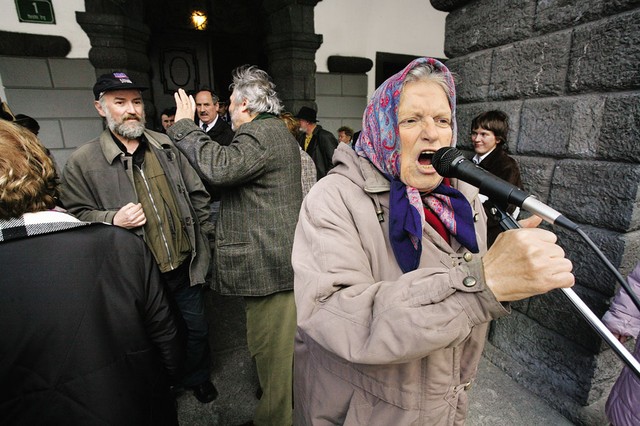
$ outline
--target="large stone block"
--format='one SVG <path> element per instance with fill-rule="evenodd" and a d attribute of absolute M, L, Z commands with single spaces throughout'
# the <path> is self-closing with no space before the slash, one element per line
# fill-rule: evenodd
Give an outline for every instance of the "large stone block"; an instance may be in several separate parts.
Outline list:
<path fill-rule="evenodd" d="M 552 331 L 580 346 L 590 353 L 595 354 L 599 353 L 603 343 L 598 334 L 583 317 L 581 313 L 561 290 L 555 290 L 544 295 L 534 297 L 530 301 L 526 315 L 547 329 Z M 577 284 L 572 289 L 578 296 L 598 317 L 602 316 L 608 307 L 608 299 L 601 294 L 587 289 Z"/>
<path fill-rule="evenodd" d="M 360 96 L 364 98 L 366 103 L 367 91 L 367 85 L 368 83 L 366 74 L 343 74 L 342 77 L 342 94 L 345 96 Z"/>
<path fill-rule="evenodd" d="M 53 87 L 49 70 L 47 59 L 3 56 L 0 59 L 0 75 L 5 88 L 17 87 L 20 88 L 49 88 Z M 20 110 L 16 110 L 15 113 L 19 113 Z M 13 109 L 13 104 L 9 106 Z"/>
<path fill-rule="evenodd" d="M 520 152 L 588 159 L 602 158 L 612 160 L 637 161 L 640 157 L 640 145 L 634 142 L 640 138 L 640 130 L 636 124 L 640 115 L 640 108 L 637 95 L 586 95 L 578 96 L 526 101 L 523 110 L 523 124 L 519 148 Z"/>
<path fill-rule="evenodd" d="M 103 121 L 97 114 L 92 118 L 84 118 L 66 119 L 60 120 L 65 147 L 70 148 L 75 148 L 95 138 L 100 135 L 103 129 Z"/>
<path fill-rule="evenodd" d="M 621 232 L 626 232 L 640 229 L 640 218 L 638 214 L 640 207 L 640 198 L 638 192 L 640 177 L 640 164 L 624 164 L 599 161 L 561 160 L 555 169 L 550 196 L 550 202 L 557 209 L 576 222 Z"/>
<path fill-rule="evenodd" d="M 591 385 L 591 378 L 594 366 L 593 354 L 582 347 L 568 340 L 563 336 L 544 327 L 534 320 L 516 311 L 512 311 L 512 315 L 496 320 L 490 341 L 495 347 L 514 360 L 519 367 L 518 373 L 510 375 L 537 394 L 542 396 L 549 401 L 570 399 L 577 403 L 586 403 Z"/>
<path fill-rule="evenodd" d="M 533 155 L 564 157 L 568 154 L 568 148 L 571 132 L 571 126 L 574 101 L 564 98 L 547 98 L 538 100 L 529 100 L 525 101 L 522 109 L 518 145 L 518 154 Z"/>
<path fill-rule="evenodd" d="M 49 65 L 51 70 L 51 74 L 54 87 L 59 88 L 92 88 L 96 80 L 95 70 L 91 64 L 87 59 L 49 59 Z"/>
<path fill-rule="evenodd" d="M 584 239 L 576 233 L 561 229 L 555 230 L 559 237 L 558 244 L 564 248 L 566 255 L 573 263 L 573 272 L 576 278 L 576 282 L 585 288 L 595 290 L 602 296 L 602 300 L 606 300 L 613 295 L 617 283 L 614 275 L 595 251 Z M 619 269 L 622 263 L 623 255 L 628 244 L 623 234 L 582 224 L 581 228 L 584 233 L 601 252 L 604 257 L 611 263 L 614 268 Z M 603 306 L 598 302 L 590 306 L 601 314 L 604 314 Z"/>
<path fill-rule="evenodd" d="M 568 150 L 569 154 L 583 159 L 596 157 L 597 146 L 599 137 L 601 133 L 601 128 L 602 118 L 604 110 L 605 98 L 597 95 L 592 95 L 583 97 L 567 98 L 573 100 L 573 104 L 571 116 L 571 127 Z"/>
<path fill-rule="evenodd" d="M 46 147 L 50 149 L 64 148 L 64 142 L 63 138 L 60 124 L 59 120 L 55 119 L 41 119 L 37 120 L 40 126 L 40 130 L 38 136 L 42 144 Z"/>
<path fill-rule="evenodd" d="M 604 105 L 597 149 L 597 155 L 601 158 L 614 161 L 620 161 L 640 163 L 640 93 L 637 92 L 632 94 L 612 95 L 606 96 Z"/>
<path fill-rule="evenodd" d="M 487 97 L 491 73 L 491 67 L 492 51 L 484 51 L 482 52 L 468 55 L 446 61 L 446 65 L 455 76 L 457 101 L 461 103 L 470 102 L 484 101 Z"/>
<path fill-rule="evenodd" d="M 337 74 L 325 73 L 315 73 L 315 78 L 316 96 L 323 96 L 328 95 L 339 96 L 341 95 L 342 85 L 341 75 Z"/>
<path fill-rule="evenodd" d="M 502 45 L 531 37 L 535 12 L 536 2 L 527 0 L 479 0 L 452 11 L 446 19 L 445 40 L 445 54 L 451 59 L 468 53 Z"/>
<path fill-rule="evenodd" d="M 520 169 L 522 182 L 525 190 L 536 197 L 543 202 L 547 201 L 549 194 L 556 160 L 548 158 L 521 156 L 513 156 L 518 162 Z"/>
<path fill-rule="evenodd" d="M 585 92 L 632 89 L 640 88 L 640 22 L 640 10 L 638 10 L 579 27 L 575 29 L 570 53 L 568 79 L 568 90 L 572 92 Z"/>
<path fill-rule="evenodd" d="M 584 0 L 578 1 L 556 0 L 546 0 L 544 1 L 538 1 L 536 12 L 535 25 L 536 30 L 544 32 L 550 32 L 566 28 L 572 27 L 609 16 L 637 7 L 637 0 Z"/>
<path fill-rule="evenodd" d="M 488 97 L 496 99 L 548 96 L 558 95 L 564 92 L 567 70 L 567 59 L 571 45 L 571 31 L 565 31 L 519 42 L 495 49 L 494 53 L 491 80 Z"/>
<path fill-rule="evenodd" d="M 519 359 L 514 358 L 490 343 L 486 343 L 484 356 L 505 372 L 518 383 L 546 401 L 552 407 L 562 414 L 574 424 L 594 426 L 599 425 L 607 425 L 608 421 L 604 412 L 604 405 L 613 380 L 610 376 L 601 380 L 601 375 L 592 380 L 593 384 L 588 395 L 599 395 L 595 398 L 587 398 L 595 401 L 587 406 L 572 399 L 564 397 L 554 390 L 553 385 L 547 381 L 545 373 L 531 368 L 530 364 L 524 363 Z M 598 358 L 598 362 L 602 361 L 603 366 L 616 365 L 609 356 L 604 355 Z M 599 374 L 600 370 L 596 365 L 596 370 Z"/>
<path fill-rule="evenodd" d="M 365 98 L 359 97 L 338 97 L 322 96 L 324 97 L 317 97 L 318 113 L 326 117 L 340 118 L 353 117 L 351 118 L 361 117 L 366 106 L 366 102 Z"/>
<path fill-rule="evenodd" d="M 632 271 L 639 260 L 640 246 L 640 231 L 635 231 L 620 235 L 624 243 L 624 249 L 619 269 L 620 273 L 625 277 Z"/>
<path fill-rule="evenodd" d="M 28 89 L 6 89 L 6 95 L 12 109 L 16 114 L 20 111 L 29 111 L 27 114 L 38 119 L 41 118 L 58 118 L 95 117 L 96 111 L 93 105 L 93 95 L 90 89 L 81 90 L 73 89 L 50 90 Z"/>

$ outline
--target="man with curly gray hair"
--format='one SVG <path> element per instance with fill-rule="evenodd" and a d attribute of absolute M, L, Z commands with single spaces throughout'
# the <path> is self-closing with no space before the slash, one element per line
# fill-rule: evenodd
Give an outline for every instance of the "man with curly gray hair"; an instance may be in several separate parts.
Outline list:
<path fill-rule="evenodd" d="M 213 186 L 222 186 L 226 188 L 221 197 L 221 206 L 216 227 L 213 257 L 213 289 L 223 295 L 243 296 L 245 301 L 248 347 L 256 362 L 259 379 L 263 393 L 252 422 L 257 425 L 292 425 L 292 375 L 293 347 L 296 319 L 293 292 L 293 270 L 290 261 L 295 228 L 302 200 L 300 155 L 297 143 L 285 124 L 277 115 L 283 110 L 274 85 L 266 72 L 253 66 L 243 66 L 234 71 L 229 110 L 236 133 L 231 144 L 225 147 L 213 140 L 193 122 L 194 100 L 181 89 L 175 95 L 177 108 L 176 123 L 167 131 L 204 181 Z"/>

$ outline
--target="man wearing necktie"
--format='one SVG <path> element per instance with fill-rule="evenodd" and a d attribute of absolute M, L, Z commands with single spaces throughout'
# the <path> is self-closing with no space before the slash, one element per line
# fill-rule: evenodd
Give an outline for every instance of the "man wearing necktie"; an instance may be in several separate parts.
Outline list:
<path fill-rule="evenodd" d="M 219 100 L 218 96 L 213 93 L 210 89 L 204 88 L 199 91 L 195 94 L 197 120 L 195 120 L 203 130 L 206 133 L 215 141 L 224 146 L 230 145 L 233 139 L 234 133 L 230 126 L 224 120 L 220 119 L 218 114 Z"/>

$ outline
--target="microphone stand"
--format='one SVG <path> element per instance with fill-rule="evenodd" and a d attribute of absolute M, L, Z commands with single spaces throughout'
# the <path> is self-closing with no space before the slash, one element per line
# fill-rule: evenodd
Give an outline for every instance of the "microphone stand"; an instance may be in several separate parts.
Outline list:
<path fill-rule="evenodd" d="M 571 288 L 561 288 L 561 290 L 583 317 L 592 327 L 614 351 L 617 355 L 635 374 L 640 379 L 640 364 L 622 344 L 607 328 L 601 321 L 580 298 Z M 498 207 L 494 206 L 501 228 L 505 230 L 521 228 L 517 221 L 511 216 Z M 589 242 L 591 242 L 583 232 L 578 232 Z M 590 247 L 594 247 L 593 243 L 590 243 Z M 605 262 L 610 265 L 609 261 Z"/>

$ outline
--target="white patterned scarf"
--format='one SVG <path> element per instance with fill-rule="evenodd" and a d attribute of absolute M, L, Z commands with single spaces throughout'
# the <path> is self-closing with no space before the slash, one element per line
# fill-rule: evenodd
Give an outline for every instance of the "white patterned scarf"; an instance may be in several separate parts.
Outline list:
<path fill-rule="evenodd" d="M 0 219 L 0 242 L 24 238 L 36 235 L 46 234 L 83 226 L 90 225 L 90 222 L 82 222 L 69 214 L 58 211 L 49 210 L 32 213 L 26 213 L 19 217 L 6 220 Z"/>

